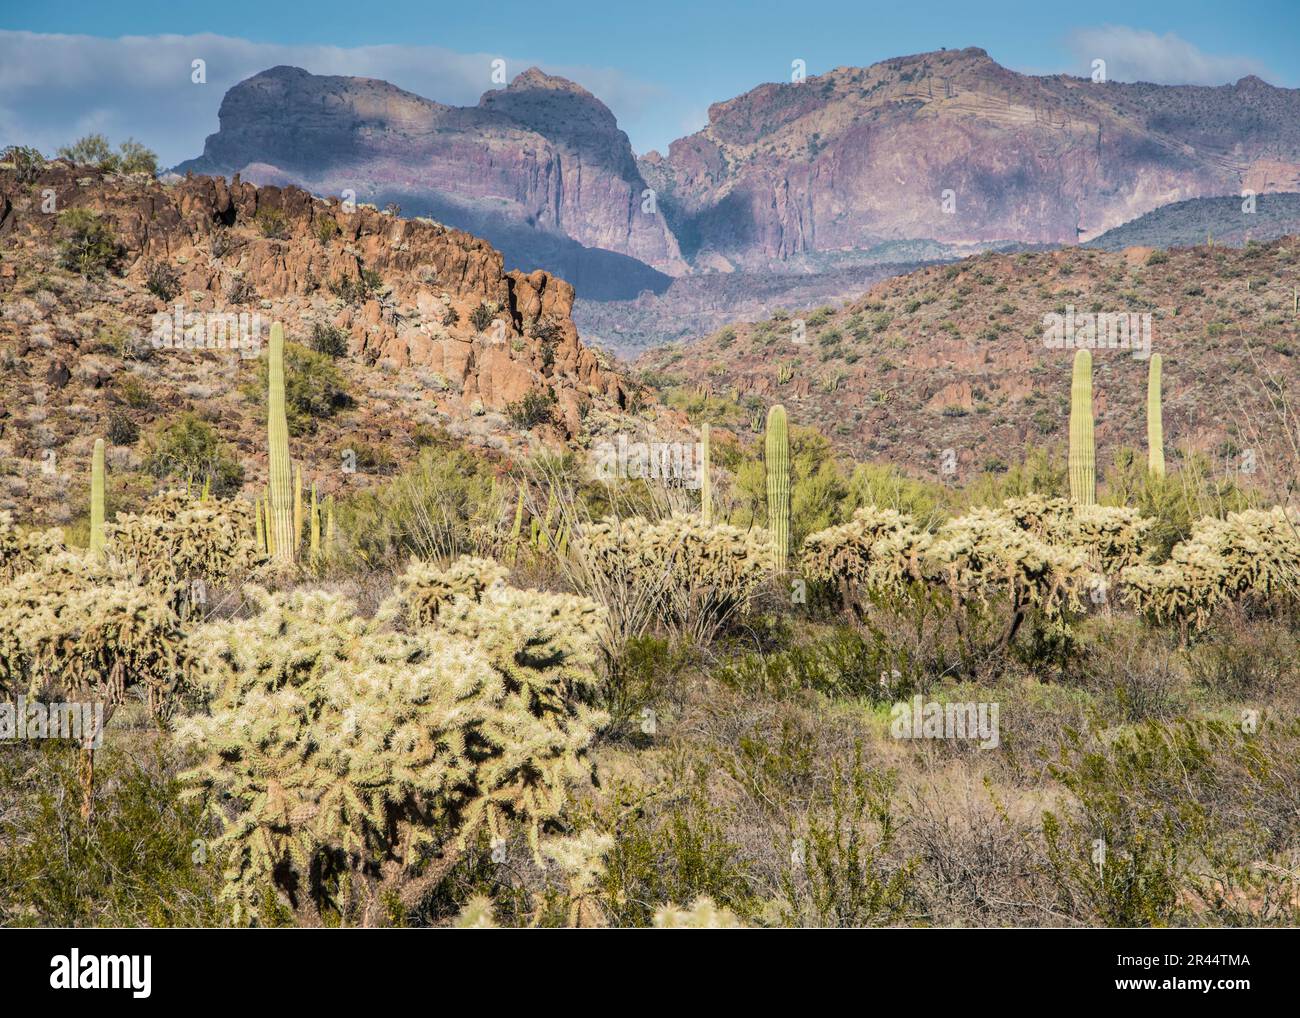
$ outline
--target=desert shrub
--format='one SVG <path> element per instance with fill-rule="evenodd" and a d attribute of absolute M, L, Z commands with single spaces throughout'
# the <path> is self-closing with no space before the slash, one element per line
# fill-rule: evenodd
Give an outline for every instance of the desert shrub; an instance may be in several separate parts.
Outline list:
<path fill-rule="evenodd" d="M 214 427 L 194 414 L 186 413 L 151 436 L 145 466 L 154 476 L 182 478 L 191 483 L 208 484 L 212 493 L 219 496 L 227 495 L 238 489 L 243 481 L 243 469 L 220 438 Z"/>
<path fill-rule="evenodd" d="M 289 232 L 289 225 L 287 217 L 281 208 L 266 206 L 257 211 L 253 220 L 263 237 L 271 239 L 285 239 Z"/>
<path fill-rule="evenodd" d="M 490 464 L 463 448 L 439 442 L 422 449 L 413 463 L 401 474 L 380 486 L 353 496 L 340 505 L 340 525 L 357 560 L 372 567 L 396 567 L 413 556 L 424 559 L 450 558 L 468 552 L 481 552 L 486 542 L 485 535 L 497 525 L 501 505 L 493 484 L 494 476 Z"/>
<path fill-rule="evenodd" d="M 802 859 L 783 873 L 777 909 L 784 923 L 800 926 L 865 927 L 893 923 L 905 915 L 915 860 L 898 861 L 894 856 L 897 827 L 894 776 L 867 767 L 859 756 L 850 761 L 835 761 L 826 787 L 810 801 L 802 823 L 803 845 L 791 847 L 792 857 Z"/>
<path fill-rule="evenodd" d="M 881 671 L 888 672 L 897 659 L 891 655 L 882 656 L 875 645 L 854 627 L 839 625 L 814 639 L 766 652 L 748 652 L 721 664 L 713 674 L 718 680 L 755 695 L 778 698 L 810 689 L 829 697 L 878 698 L 904 696 L 907 691 L 898 684 L 881 683 L 877 677 Z"/>
<path fill-rule="evenodd" d="M 236 273 L 232 278 L 226 292 L 226 298 L 229 303 L 237 305 L 245 305 L 256 299 L 257 295 L 252 280 L 240 273 Z"/>
<path fill-rule="evenodd" d="M 482 830 L 498 838 L 513 821 L 524 825 L 537 855 L 543 828 L 556 820 L 565 802 L 567 780 L 585 776 L 581 758 L 603 718 L 583 704 L 593 655 L 587 617 L 597 606 L 533 592 L 487 590 L 480 602 L 459 598 L 439 614 L 438 624 L 403 633 L 358 616 L 354 605 L 338 594 L 304 591 L 274 595 L 247 588 L 260 610 L 249 619 L 208 624 L 195 635 L 202 652 L 200 675 L 211 704 L 210 713 L 185 719 L 177 736 L 205 757 L 186 777 L 227 824 L 212 848 L 226 863 L 227 884 L 221 895 L 238 923 L 259 919 L 269 886 L 289 909 L 320 919 L 377 924 L 391 919 L 396 909 L 412 909 L 459 858 L 468 840 Z M 282 776 L 268 796 L 266 774 Z"/>
<path fill-rule="evenodd" d="M 130 417 L 120 412 L 114 412 L 110 414 L 106 437 L 111 444 L 119 446 L 127 446 L 135 444 L 139 436 L 139 428 Z"/>
<path fill-rule="evenodd" d="M 613 790 L 613 802 L 593 819 L 598 828 L 615 836 L 599 881 L 601 907 L 611 927 L 646 927 L 652 925 L 657 911 L 673 902 L 692 901 L 704 895 L 743 919 L 754 915 L 757 905 L 749 884 L 749 870 L 737 846 L 728 838 L 724 816 L 697 781 L 690 782 L 684 789 L 666 787 L 650 790 L 625 786 Z"/>
<path fill-rule="evenodd" d="M 476 331 L 481 332 L 487 330 L 499 312 L 499 307 L 493 303 L 483 301 L 472 310 L 469 321 Z"/>
<path fill-rule="evenodd" d="M 327 245 L 342 232 L 335 218 L 323 216 L 314 223 L 314 233 L 319 243 L 323 246 Z"/>
<path fill-rule="evenodd" d="M 381 289 L 383 285 L 381 277 L 375 270 L 361 269 L 356 276 L 342 275 L 327 284 L 328 288 L 332 294 L 350 305 L 362 304 L 374 297 Z"/>
<path fill-rule="evenodd" d="M 146 268 L 146 288 L 155 296 L 164 301 L 170 301 L 179 294 L 181 287 L 181 280 L 179 271 L 173 266 L 168 263 L 159 261 L 151 261 Z"/>
<path fill-rule="evenodd" d="M 0 153 L 0 163 L 10 163 L 17 180 L 20 184 L 30 184 L 36 181 L 45 165 L 45 160 L 40 151 L 32 147 L 12 145 Z"/>
<path fill-rule="evenodd" d="M 344 377 L 330 357 L 293 343 L 285 343 L 285 402 L 290 434 L 302 435 L 314 432 L 319 420 L 330 417 L 351 404 Z M 250 398 L 260 399 L 263 413 L 268 383 L 268 362 L 263 356 L 258 362 L 255 381 L 246 389 Z"/>
<path fill-rule="evenodd" d="M 1300 693 L 1300 636 L 1284 621 L 1265 618 L 1250 619 L 1239 606 L 1228 606 L 1218 613 L 1205 629 L 1202 639 L 1187 651 L 1187 665 L 1191 679 L 1220 701 L 1255 701 L 1276 702 L 1280 698 L 1294 706 Z"/>
<path fill-rule="evenodd" d="M 506 416 L 516 428 L 529 429 L 552 422 L 557 397 L 551 389 L 543 387 L 529 390 L 520 400 L 509 403 L 505 409 Z"/>
<path fill-rule="evenodd" d="M 1055 911 L 1084 924 L 1119 926 L 1161 926 L 1177 923 L 1252 924 L 1295 921 L 1295 880 L 1289 869 L 1267 864 L 1270 858 L 1294 846 L 1296 824 L 1286 804 L 1294 800 L 1295 751 L 1300 725 L 1279 722 L 1255 736 L 1220 721 L 1188 720 L 1170 724 L 1148 722 L 1111 739 L 1097 741 L 1077 734 L 1064 743 L 1052 774 L 1074 797 L 1065 807 L 1044 813 L 1042 827 L 1050 870 L 1057 892 Z"/>
<path fill-rule="evenodd" d="M 337 358 L 346 355 L 348 350 L 348 335 L 346 331 L 326 323 L 317 322 L 313 324 L 310 343 L 311 349 L 317 353 L 333 358 Z"/>
<path fill-rule="evenodd" d="M 102 134 L 90 134 L 72 144 L 58 149 L 58 156 L 78 165 L 93 165 L 106 172 L 127 174 L 140 173 L 157 174 L 157 156 L 147 147 L 133 139 L 128 139 L 120 144 L 118 152 L 114 153 L 107 139 Z"/>
<path fill-rule="evenodd" d="M 148 409 L 153 405 L 154 399 L 146 383 L 137 374 L 123 373 L 116 378 L 114 387 L 117 397 L 128 406 L 138 409 Z"/>
<path fill-rule="evenodd" d="M 71 209 L 60 213 L 58 218 L 59 246 L 59 262 L 65 268 L 85 276 L 93 276 L 115 267 L 120 256 L 121 248 L 110 223 L 101 217 L 85 209 Z"/>
<path fill-rule="evenodd" d="M 99 788 L 95 798 L 94 823 L 88 824 L 77 809 L 78 784 L 76 755 L 67 744 L 48 741 L 30 749 L 8 748 L 0 756 L 0 782 L 8 792 L 8 805 L 0 814 L 0 916 L 1 926 L 128 927 L 214 926 L 222 920 L 215 903 L 221 872 L 202 852 L 210 829 L 198 805 L 180 801 L 174 754 L 163 746 L 119 748 L 111 744 L 99 753 Z"/>

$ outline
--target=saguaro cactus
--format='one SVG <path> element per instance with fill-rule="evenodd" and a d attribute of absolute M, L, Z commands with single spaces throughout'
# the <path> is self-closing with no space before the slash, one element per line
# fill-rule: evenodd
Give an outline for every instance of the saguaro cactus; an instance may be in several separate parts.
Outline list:
<path fill-rule="evenodd" d="M 285 402 L 284 349 L 284 336 L 282 324 L 276 321 L 271 327 L 268 358 L 268 452 L 270 483 L 271 542 L 274 556 L 283 564 L 295 561 L 298 543 L 294 534 L 294 490 L 288 440 L 288 429 Z"/>
<path fill-rule="evenodd" d="M 1148 467 L 1151 475 L 1162 478 L 1165 474 L 1161 397 L 1161 381 L 1162 359 L 1161 354 L 1151 354 L 1148 379 L 1147 411 Z"/>
<path fill-rule="evenodd" d="M 302 471 L 301 464 L 294 464 L 294 487 L 293 498 L 294 532 L 295 545 L 300 545 L 302 539 L 304 519 L 304 495 Z"/>
<path fill-rule="evenodd" d="M 701 426 L 700 459 L 698 466 L 700 473 L 701 518 L 704 525 L 712 525 L 711 470 L 710 443 L 710 426 L 707 422 Z"/>
<path fill-rule="evenodd" d="M 1092 505 L 1096 502 L 1094 427 L 1092 407 L 1092 362 L 1090 350 L 1083 349 L 1077 352 L 1074 360 L 1071 399 L 1068 464 L 1071 500 L 1078 505 Z"/>
<path fill-rule="evenodd" d="M 334 555 L 335 537 L 334 495 L 329 495 L 326 500 L 326 514 L 324 538 L 324 554 L 326 561 L 330 561 Z"/>
<path fill-rule="evenodd" d="M 782 405 L 776 404 L 771 409 L 767 417 L 765 448 L 768 519 L 773 549 L 773 568 L 779 574 L 785 572 L 789 546 L 790 487 L 788 433 L 786 412 Z"/>
<path fill-rule="evenodd" d="M 89 548 L 92 555 L 98 559 L 103 557 L 105 540 L 104 526 L 105 520 L 105 444 L 103 439 L 96 439 L 92 459 L 90 523 Z"/>

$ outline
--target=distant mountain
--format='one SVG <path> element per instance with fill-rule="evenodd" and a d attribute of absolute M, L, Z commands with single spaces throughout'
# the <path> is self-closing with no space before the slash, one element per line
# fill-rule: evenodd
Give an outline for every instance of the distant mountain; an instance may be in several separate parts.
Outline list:
<path fill-rule="evenodd" d="M 482 236 L 504 251 L 509 268 L 545 268 L 570 280 L 585 294 L 599 298 L 632 297 L 644 289 L 661 290 L 686 267 L 661 216 L 642 212 L 644 184 L 628 141 L 605 104 L 574 83 L 531 69 L 517 76 L 506 89 L 486 92 L 477 107 L 448 107 L 374 79 L 318 75 L 281 65 L 236 84 L 224 97 L 219 114 L 220 129 L 206 140 L 203 156 L 178 165 L 175 172 L 240 176 L 258 184 L 296 184 L 317 193 L 339 195 L 350 189 L 358 201 L 399 203 L 406 215 L 426 215 Z"/>
<path fill-rule="evenodd" d="M 1300 90 L 1276 88 L 1252 76 L 1222 87 L 1105 83 L 1067 76 L 1027 76 L 1001 67 L 979 48 L 889 59 L 866 68 L 843 67 L 798 83 L 768 84 L 710 108 L 707 127 L 672 144 L 667 157 L 652 152 L 641 160 L 642 176 L 662 193 L 660 204 L 687 258 L 764 268 L 810 252 L 865 248 L 885 240 L 926 238 L 946 242 L 1010 241 L 1074 244 L 1172 201 L 1209 195 L 1300 190 Z"/>
<path fill-rule="evenodd" d="M 798 82 L 766 84 L 710 108 L 707 127 L 637 160 L 609 108 L 577 84 L 531 68 L 472 107 L 449 107 L 373 79 L 317 76 L 291 66 L 272 68 L 231 88 L 220 107 L 220 129 L 207 139 L 203 156 L 177 168 L 337 194 L 351 188 L 359 200 L 400 203 L 405 214 L 426 215 L 486 238 L 504 253 L 507 268 L 548 270 L 575 284 L 580 317 L 613 347 L 629 350 L 707 331 L 721 321 L 838 298 L 878 277 L 887 261 L 903 268 L 946 255 L 879 255 L 890 247 L 964 254 L 983 249 L 1083 243 L 1168 204 L 1220 194 L 1300 192 L 1300 90 L 1276 88 L 1253 76 L 1219 87 L 1105 83 L 1067 76 L 1029 76 L 1001 67 L 979 48 L 896 57 L 864 68 L 844 67 Z M 733 276 L 697 284 L 690 276 Z"/>
<path fill-rule="evenodd" d="M 1210 239 L 1217 244 L 1240 247 L 1251 241 L 1263 242 L 1287 235 L 1300 235 L 1300 193 L 1279 193 L 1255 196 L 1253 212 L 1246 212 L 1246 200 L 1238 196 L 1199 198 L 1164 206 L 1111 230 L 1088 242 L 1087 246 L 1116 251 L 1133 246 L 1163 248 L 1202 245 Z"/>

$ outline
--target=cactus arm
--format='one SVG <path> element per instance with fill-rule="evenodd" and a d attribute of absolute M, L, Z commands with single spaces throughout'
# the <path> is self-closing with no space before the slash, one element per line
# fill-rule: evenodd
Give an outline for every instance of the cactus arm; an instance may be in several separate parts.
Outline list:
<path fill-rule="evenodd" d="M 1090 350 L 1078 350 L 1074 360 L 1071 394 L 1071 409 L 1069 427 L 1069 452 L 1068 463 L 1071 501 L 1079 505 L 1091 505 L 1096 503 L 1094 428 L 1092 404 L 1092 362 Z"/>
<path fill-rule="evenodd" d="M 785 409 L 781 404 L 775 404 L 768 413 L 765 446 L 765 457 L 767 476 L 767 498 L 769 527 L 773 550 L 773 566 L 776 573 L 781 574 L 785 572 L 789 547 L 789 527 L 790 493 L 788 429 Z"/>
<path fill-rule="evenodd" d="M 105 518 L 105 440 L 96 438 L 92 458 L 91 498 L 89 548 L 92 556 L 97 559 L 102 559 L 104 554 L 105 536 L 104 528 Z"/>
<path fill-rule="evenodd" d="M 284 335 L 282 323 L 276 322 L 271 327 L 268 357 L 268 450 L 270 497 L 274 555 L 281 563 L 292 563 L 296 557 L 297 543 L 294 539 L 294 519 L 292 469 L 289 450 L 285 395 L 284 356 Z"/>
<path fill-rule="evenodd" d="M 1161 478 L 1165 477 L 1165 463 L 1163 449 L 1163 435 L 1161 393 L 1162 358 L 1160 354 L 1151 354 L 1148 379 L 1147 409 L 1148 466 L 1150 475 Z"/>
<path fill-rule="evenodd" d="M 698 466 L 700 477 L 701 518 L 706 526 L 712 524 L 711 460 L 710 433 L 710 425 L 706 422 L 701 426 L 700 461 Z"/>

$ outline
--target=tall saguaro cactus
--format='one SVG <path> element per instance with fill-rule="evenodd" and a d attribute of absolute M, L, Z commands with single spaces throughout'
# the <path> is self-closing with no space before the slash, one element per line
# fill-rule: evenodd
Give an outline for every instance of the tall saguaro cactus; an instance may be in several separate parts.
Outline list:
<path fill-rule="evenodd" d="M 104 528 L 105 520 L 105 444 L 102 438 L 95 441 L 92 459 L 89 550 L 96 559 L 100 559 L 104 556 L 105 534 Z"/>
<path fill-rule="evenodd" d="M 1165 463 L 1163 451 L 1163 436 L 1161 394 L 1161 382 L 1162 358 L 1160 354 L 1151 354 L 1148 379 L 1147 410 L 1148 467 L 1151 475 L 1160 478 L 1165 477 Z"/>
<path fill-rule="evenodd" d="M 701 521 L 707 526 L 712 524 L 711 462 L 710 447 L 710 426 L 707 422 L 701 426 L 700 459 L 698 466 L 700 477 Z"/>
<path fill-rule="evenodd" d="M 777 404 L 770 409 L 767 419 L 765 444 L 766 483 L 769 527 L 773 548 L 773 568 L 779 574 L 785 573 L 789 546 L 790 487 L 788 430 L 786 413 L 783 405 Z"/>
<path fill-rule="evenodd" d="M 1094 430 L 1092 403 L 1092 362 L 1090 350 L 1082 349 L 1077 352 L 1074 361 L 1072 382 L 1068 465 L 1071 501 L 1080 505 L 1093 505 L 1096 500 Z"/>
<path fill-rule="evenodd" d="M 295 538 L 294 525 L 294 496 L 292 470 L 289 452 L 287 419 L 285 402 L 284 335 L 282 324 L 276 321 L 271 327 L 268 358 L 268 449 L 270 492 L 271 542 L 274 557 L 283 564 L 295 561 L 298 542 Z"/>

